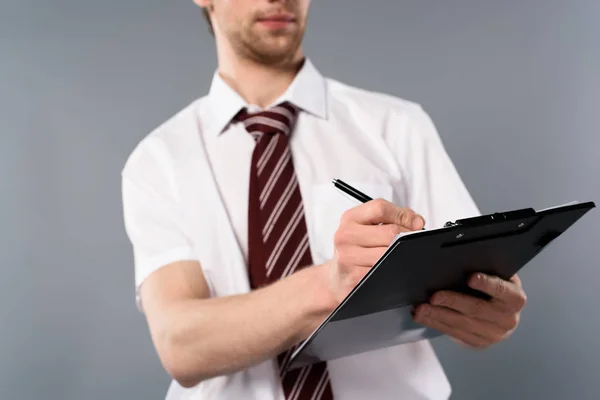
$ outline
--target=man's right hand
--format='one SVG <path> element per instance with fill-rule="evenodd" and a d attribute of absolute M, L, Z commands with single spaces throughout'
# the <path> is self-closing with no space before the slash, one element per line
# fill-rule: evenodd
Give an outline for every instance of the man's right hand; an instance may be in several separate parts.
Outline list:
<path fill-rule="evenodd" d="M 377 261 L 386 250 L 398 233 L 420 230 L 424 227 L 425 219 L 411 209 L 399 207 L 383 199 L 376 199 L 346 211 L 341 217 L 339 226 L 334 237 L 334 256 L 326 265 L 330 279 L 329 284 L 330 289 L 337 303 L 342 301 Z"/>
<path fill-rule="evenodd" d="M 201 266 L 197 261 L 179 261 L 163 267 L 151 274 L 140 288 L 140 294 L 154 344 L 165 368 L 182 386 L 191 387 L 206 379 L 235 372 L 275 357 L 307 337 L 354 287 L 384 252 L 397 233 L 422 229 L 423 219 L 410 210 L 397 207 L 387 201 L 374 200 L 347 211 L 342 217 L 335 238 L 335 257 L 327 263 L 301 269 L 295 273 L 268 286 L 242 294 L 212 297 Z"/>

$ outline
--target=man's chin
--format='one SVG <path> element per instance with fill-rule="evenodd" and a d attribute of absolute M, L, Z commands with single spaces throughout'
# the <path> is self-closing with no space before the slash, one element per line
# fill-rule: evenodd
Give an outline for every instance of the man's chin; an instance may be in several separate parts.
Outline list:
<path fill-rule="evenodd" d="M 296 52 L 287 52 L 283 53 L 275 52 L 253 52 L 253 56 L 254 60 L 262 64 L 267 65 L 285 65 L 291 63 L 295 58 Z"/>
<path fill-rule="evenodd" d="M 292 61 L 297 53 L 299 46 L 289 43 L 275 43 L 269 44 L 263 43 L 259 46 L 252 46 L 250 50 L 254 57 L 259 61 L 270 64 L 278 64 Z"/>

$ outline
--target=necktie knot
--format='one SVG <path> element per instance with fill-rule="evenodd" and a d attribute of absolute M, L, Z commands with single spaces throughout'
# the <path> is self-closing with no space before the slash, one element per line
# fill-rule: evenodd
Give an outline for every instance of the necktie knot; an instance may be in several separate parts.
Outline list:
<path fill-rule="evenodd" d="M 244 107 L 234 118 L 235 121 L 243 122 L 246 129 L 256 140 L 265 134 L 270 135 L 283 134 L 289 136 L 292 130 L 297 117 L 298 111 L 295 106 L 288 102 L 284 102 L 268 109 L 257 112 L 249 112 Z"/>

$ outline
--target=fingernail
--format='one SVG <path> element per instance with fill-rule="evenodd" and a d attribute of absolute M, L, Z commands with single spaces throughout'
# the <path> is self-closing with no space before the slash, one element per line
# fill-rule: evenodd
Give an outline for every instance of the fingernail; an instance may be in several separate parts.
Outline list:
<path fill-rule="evenodd" d="M 445 299 L 445 295 L 441 294 L 436 294 L 438 295 L 433 296 L 432 301 L 433 304 L 439 305 L 443 305 L 444 302 L 446 298 Z"/>
<path fill-rule="evenodd" d="M 412 222 L 412 229 L 415 230 L 419 230 L 423 227 L 424 223 L 424 222 L 423 218 L 419 216 L 414 216 Z"/>
<path fill-rule="evenodd" d="M 484 278 L 483 274 L 479 273 L 478 272 L 475 276 L 475 277 L 472 282 L 472 285 L 477 287 L 481 287 L 483 283 L 484 279 Z"/>
<path fill-rule="evenodd" d="M 431 307 L 427 305 L 423 305 L 422 308 L 422 316 L 425 317 L 429 316 L 429 315 L 431 311 Z"/>

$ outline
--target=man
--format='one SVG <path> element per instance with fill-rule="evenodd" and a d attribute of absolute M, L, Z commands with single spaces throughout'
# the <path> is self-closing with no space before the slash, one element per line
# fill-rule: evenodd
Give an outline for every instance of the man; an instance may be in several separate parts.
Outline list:
<path fill-rule="evenodd" d="M 301 44 L 310 0 L 194 0 L 208 14 L 215 37 L 219 63 L 209 94 L 190 104 L 141 141 L 128 160 L 122 172 L 125 227 L 134 249 L 137 303 L 147 319 L 151 336 L 164 369 L 173 377 L 168 399 L 446 399 L 451 388 L 429 342 L 421 341 L 334 360 L 293 371 L 280 372 L 293 347 L 307 337 L 341 301 L 381 255 L 397 233 L 441 226 L 445 222 L 479 213 L 445 151 L 433 123 L 419 105 L 398 98 L 362 90 L 322 76 L 303 52 Z M 414 319 L 419 323 L 440 330 L 464 345 L 481 349 L 507 338 L 515 328 L 526 297 L 516 276 L 509 281 L 476 274 L 469 285 L 493 296 L 490 302 L 448 292 L 435 293 L 430 302 L 417 308 Z M 348 203 L 331 185 L 331 178 L 342 178 L 377 199 L 360 205 Z"/>

